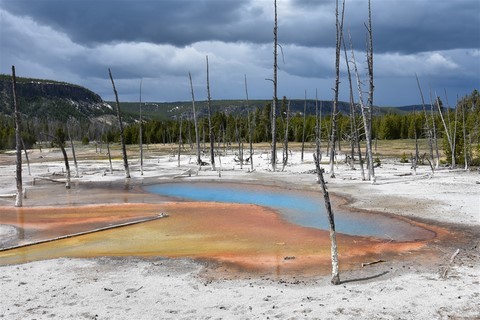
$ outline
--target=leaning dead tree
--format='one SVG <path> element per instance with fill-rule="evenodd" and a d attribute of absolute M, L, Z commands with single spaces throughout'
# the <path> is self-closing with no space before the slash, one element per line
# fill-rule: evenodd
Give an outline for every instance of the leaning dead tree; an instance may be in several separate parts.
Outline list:
<path fill-rule="evenodd" d="M 125 176 L 126 178 L 130 178 L 130 174 L 127 156 L 125 141 L 124 134 L 123 124 L 121 116 L 119 98 L 118 100 L 118 95 L 112 75 L 110 68 L 108 70 L 114 93 L 116 101 L 116 107 L 118 123 L 119 123 L 120 137 L 122 148 L 123 159 L 125 172 Z"/>
<path fill-rule="evenodd" d="M 329 224 L 329 233 L 331 244 L 331 252 L 332 274 L 331 283 L 335 285 L 340 284 L 339 265 L 338 260 L 338 250 L 336 238 L 336 232 L 335 227 L 334 214 L 331 205 L 329 195 L 323 173 L 324 172 L 322 168 L 320 168 L 320 162 L 318 158 L 314 155 L 314 160 L 316 167 L 318 182 L 321 186 L 324 197 L 325 206 L 327 211 L 328 218 Z"/>
<path fill-rule="evenodd" d="M 209 72 L 209 67 L 208 56 L 206 56 L 207 76 L 207 96 L 208 116 L 209 132 L 210 148 L 210 158 L 212 171 L 216 171 L 215 164 L 215 160 L 214 139 L 214 130 L 211 119 L 211 97 L 210 93 Z"/>
<path fill-rule="evenodd" d="M 16 91 L 16 81 L 15 68 L 16 67 L 12 66 L 12 90 L 15 118 L 15 126 L 16 148 L 16 186 L 17 190 L 16 195 L 15 207 L 22 207 L 23 203 L 23 196 L 22 173 L 22 161 L 21 152 L 22 148 L 21 129 L 20 130 L 21 122 L 21 118 L 18 105 L 18 101 Z"/>
<path fill-rule="evenodd" d="M 344 15 L 345 1 L 343 1 L 342 14 L 341 20 L 339 19 L 338 0 L 336 0 L 336 50 L 335 67 L 336 73 L 334 91 L 334 96 L 332 112 L 331 121 L 331 129 L 330 152 L 330 177 L 335 178 L 334 167 L 336 152 L 337 119 L 336 118 L 339 111 L 338 110 L 339 85 L 340 83 L 340 62 L 341 46 L 343 34 L 343 25 Z"/>
<path fill-rule="evenodd" d="M 74 159 L 75 173 L 75 178 L 78 178 L 79 176 L 78 162 L 77 161 L 75 149 L 72 137 L 70 131 L 70 124 L 71 122 L 67 120 L 67 132 L 71 147 L 72 151 L 73 161 Z"/>
<path fill-rule="evenodd" d="M 58 145 L 58 146 L 61 150 L 64 160 L 66 172 L 66 181 L 65 185 L 66 189 L 70 189 L 71 187 L 71 172 L 67 153 L 65 149 L 65 134 L 62 128 L 58 127 L 56 132 L 55 135 L 52 135 L 47 133 L 43 133 L 46 137 L 50 138 L 54 144 Z"/>
<path fill-rule="evenodd" d="M 191 74 L 189 71 L 189 77 L 191 90 L 192 102 L 193 117 L 194 123 L 195 132 L 196 144 L 196 149 L 197 163 L 200 167 L 202 163 L 202 162 L 200 154 L 200 140 L 198 130 L 198 122 L 196 117 L 195 100 L 193 86 Z"/>

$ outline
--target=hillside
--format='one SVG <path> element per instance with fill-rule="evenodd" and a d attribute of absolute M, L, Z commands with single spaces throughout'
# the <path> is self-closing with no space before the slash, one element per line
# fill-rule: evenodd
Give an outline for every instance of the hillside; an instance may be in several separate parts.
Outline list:
<path fill-rule="evenodd" d="M 86 88 L 73 84 L 48 80 L 24 78 L 17 78 L 17 95 L 19 102 L 21 113 L 29 118 L 51 119 L 52 120 L 64 121 L 70 117 L 82 120 L 90 119 L 109 114 L 114 114 L 113 110 L 110 105 L 104 102 L 99 95 Z M 8 115 L 12 115 L 12 89 L 11 76 L 7 75 L 0 75 L 0 113 Z"/>
<path fill-rule="evenodd" d="M 20 103 L 21 113 L 30 118 L 36 118 L 63 121 L 71 117 L 81 120 L 93 120 L 99 117 L 107 116 L 110 118 L 115 115 L 114 102 L 104 102 L 99 95 L 88 89 L 78 85 L 50 80 L 23 78 L 18 77 L 17 82 L 17 95 Z M 180 101 L 176 102 L 152 102 L 142 103 L 142 114 L 145 119 L 165 120 L 175 118 L 180 115 L 187 115 L 191 113 L 192 107 L 191 101 Z M 248 111 L 257 108 L 263 109 L 272 100 L 250 100 L 247 105 L 246 100 L 212 100 L 212 113 L 219 112 L 229 114 L 246 115 Z M 12 96 L 11 75 L 0 75 L 0 114 L 10 115 L 13 113 L 12 106 Z M 131 122 L 139 117 L 140 106 L 139 102 L 121 102 L 121 109 L 124 116 L 124 121 Z M 290 106 L 291 114 L 303 114 L 305 100 L 290 100 Z M 376 107 L 376 114 L 395 113 L 404 113 L 409 111 L 410 107 L 406 109 L 391 107 Z M 318 104 L 323 115 L 331 114 L 333 101 L 319 101 Z M 207 101 L 196 101 L 196 107 L 199 117 L 207 116 Z M 316 100 L 307 100 L 306 112 L 308 116 L 316 113 Z M 339 112 L 348 115 L 350 107 L 347 102 L 339 102 Z M 280 110 L 282 103 L 280 99 L 278 109 Z"/>

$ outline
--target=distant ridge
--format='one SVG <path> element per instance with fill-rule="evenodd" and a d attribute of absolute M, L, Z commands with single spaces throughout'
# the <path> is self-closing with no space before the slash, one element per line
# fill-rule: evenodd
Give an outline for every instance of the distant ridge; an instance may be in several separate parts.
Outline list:
<path fill-rule="evenodd" d="M 21 113 L 31 118 L 47 118 L 53 120 L 64 121 L 69 118 L 73 118 L 81 120 L 90 120 L 97 117 L 113 113 L 111 106 L 103 101 L 99 95 L 88 89 L 78 85 L 50 80 L 36 79 L 17 77 L 17 94 L 19 101 Z M 12 84 L 10 75 L 0 75 L 0 113 L 8 115 L 12 115 Z"/>

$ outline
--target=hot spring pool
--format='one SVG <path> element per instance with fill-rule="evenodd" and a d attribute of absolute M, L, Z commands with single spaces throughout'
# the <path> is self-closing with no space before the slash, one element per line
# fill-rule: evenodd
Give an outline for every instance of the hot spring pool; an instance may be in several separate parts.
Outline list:
<path fill-rule="evenodd" d="M 306 227 L 328 230 L 328 223 L 326 211 L 321 191 L 316 192 L 312 191 L 287 190 L 282 188 L 243 184 L 194 182 L 184 183 L 175 183 L 158 184 L 145 187 L 148 192 L 183 201 L 199 201 L 228 203 L 251 204 L 272 208 L 278 212 L 282 218 L 292 223 Z M 431 231 L 417 226 L 404 220 L 380 214 L 336 210 L 335 215 L 335 223 L 337 232 L 351 235 L 373 237 L 398 241 L 408 241 L 429 239 L 436 235 Z"/>

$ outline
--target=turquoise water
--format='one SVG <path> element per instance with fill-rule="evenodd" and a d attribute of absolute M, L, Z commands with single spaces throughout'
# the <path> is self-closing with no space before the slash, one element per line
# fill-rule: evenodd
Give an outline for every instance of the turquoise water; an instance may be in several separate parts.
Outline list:
<path fill-rule="evenodd" d="M 164 183 L 145 187 L 145 190 L 151 193 L 183 200 L 247 204 L 253 204 L 271 208 L 277 211 L 285 220 L 298 225 L 326 230 L 329 228 L 325 206 L 323 200 L 323 194 L 320 192 L 288 190 L 280 188 L 249 185 L 239 185 L 228 183 L 211 183 L 195 182 L 193 183 Z M 378 214 L 357 213 L 345 211 L 334 212 L 336 229 L 340 233 L 362 236 L 370 236 L 401 241 L 432 238 L 432 232 L 398 219 Z"/>

